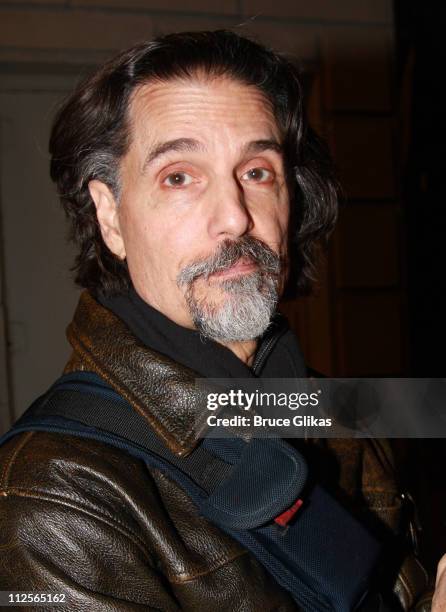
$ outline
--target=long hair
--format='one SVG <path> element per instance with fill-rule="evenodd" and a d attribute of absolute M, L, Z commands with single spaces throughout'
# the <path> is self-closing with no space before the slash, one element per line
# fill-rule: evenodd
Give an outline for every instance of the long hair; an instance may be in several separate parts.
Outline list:
<path fill-rule="evenodd" d="M 118 201 L 120 193 L 119 163 L 131 144 L 131 131 L 128 114 L 132 94 L 138 86 L 151 81 L 167 81 L 177 78 L 191 78 L 197 73 L 213 76 L 227 76 L 244 84 L 257 87 L 272 105 L 276 120 L 282 132 L 284 155 L 291 206 L 290 255 L 296 287 L 300 293 L 306 292 L 314 279 L 317 245 L 329 235 L 335 223 L 337 211 L 337 190 L 329 154 L 325 145 L 308 125 L 303 108 L 303 92 L 297 68 L 287 59 L 257 43 L 229 31 L 220 30 L 208 32 L 189 32 L 172 34 L 135 45 L 109 61 L 79 85 L 62 106 L 55 119 L 50 139 L 51 177 L 56 184 L 60 198 L 71 225 L 71 239 L 79 246 L 75 264 L 76 282 L 81 286 L 106 295 L 123 291 L 129 287 L 130 279 L 126 262 L 115 257 L 103 242 L 88 184 L 93 179 L 98 179 L 109 187 Z"/>

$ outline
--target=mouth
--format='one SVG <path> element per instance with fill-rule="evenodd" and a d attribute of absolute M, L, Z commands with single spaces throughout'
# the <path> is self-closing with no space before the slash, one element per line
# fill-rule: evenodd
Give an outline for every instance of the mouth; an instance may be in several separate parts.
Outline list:
<path fill-rule="evenodd" d="M 249 274 L 256 270 L 259 266 L 251 260 L 244 258 L 240 258 L 235 264 L 230 267 L 220 271 L 214 273 L 209 276 L 209 279 L 217 279 L 222 280 L 233 277 L 238 276 Z"/>

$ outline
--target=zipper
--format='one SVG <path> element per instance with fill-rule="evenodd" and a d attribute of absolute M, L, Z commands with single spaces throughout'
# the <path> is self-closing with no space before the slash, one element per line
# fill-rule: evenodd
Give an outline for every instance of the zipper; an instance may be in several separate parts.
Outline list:
<path fill-rule="evenodd" d="M 255 357 L 251 368 L 254 375 L 257 376 L 260 372 L 268 356 L 279 339 L 287 330 L 287 326 L 283 326 L 277 330 L 266 340 L 262 344 Z M 276 322 L 275 325 L 279 325 Z"/>

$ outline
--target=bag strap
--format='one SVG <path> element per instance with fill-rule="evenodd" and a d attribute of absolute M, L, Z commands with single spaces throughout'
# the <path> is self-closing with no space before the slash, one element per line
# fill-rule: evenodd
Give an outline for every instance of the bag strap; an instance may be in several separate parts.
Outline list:
<path fill-rule="evenodd" d="M 94 373 L 81 371 L 61 376 L 44 395 L 38 398 L 24 414 L 0 440 L 5 441 L 18 433 L 31 430 L 56 431 L 63 433 L 87 437 L 108 443 L 144 457 L 148 453 L 166 461 L 191 478 L 205 491 L 211 490 L 227 477 L 231 469 L 231 465 L 215 456 L 202 445 L 198 446 L 192 454 L 185 457 L 179 457 L 170 451 L 155 433 L 146 420 L 121 396 Z"/>

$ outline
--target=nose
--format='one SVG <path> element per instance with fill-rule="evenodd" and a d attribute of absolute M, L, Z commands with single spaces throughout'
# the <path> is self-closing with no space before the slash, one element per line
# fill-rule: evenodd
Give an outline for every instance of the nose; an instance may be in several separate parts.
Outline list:
<path fill-rule="evenodd" d="M 245 200 L 243 191 L 236 179 L 225 181 L 220 181 L 212 196 L 211 214 L 209 220 L 209 233 L 212 238 L 218 238 L 222 239 L 229 238 L 234 239 L 242 236 L 250 231 L 254 225 L 253 220 Z"/>

